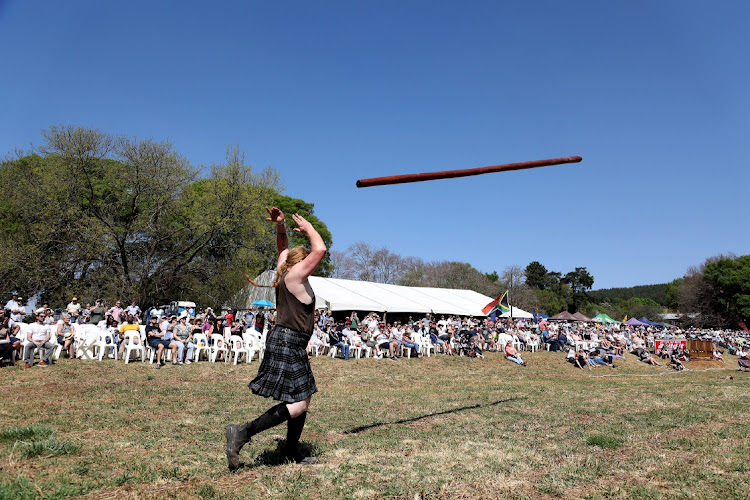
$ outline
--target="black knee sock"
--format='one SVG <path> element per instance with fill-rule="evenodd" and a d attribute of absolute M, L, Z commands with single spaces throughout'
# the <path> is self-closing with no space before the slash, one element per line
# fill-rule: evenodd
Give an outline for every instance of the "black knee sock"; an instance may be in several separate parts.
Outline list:
<path fill-rule="evenodd" d="M 251 422 L 246 424 L 247 436 L 250 437 L 265 430 L 276 426 L 290 419 L 290 415 L 288 411 L 286 403 L 280 403 L 267 411 Z"/>
<path fill-rule="evenodd" d="M 302 431 L 304 427 L 307 413 L 306 411 L 295 418 L 289 418 L 288 423 L 287 436 L 285 450 L 285 454 L 287 458 L 295 458 L 298 452 L 298 446 Z"/>

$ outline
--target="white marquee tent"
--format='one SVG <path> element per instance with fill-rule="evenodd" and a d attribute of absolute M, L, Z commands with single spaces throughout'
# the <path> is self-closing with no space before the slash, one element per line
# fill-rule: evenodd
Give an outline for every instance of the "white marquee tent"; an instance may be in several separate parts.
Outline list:
<path fill-rule="evenodd" d="M 484 316 L 482 309 L 494 299 L 471 290 L 418 287 L 411 287 L 378 283 L 328 278 L 310 277 L 310 283 L 316 295 L 316 307 L 328 309 L 332 311 L 371 311 L 393 313 L 410 313 L 423 314 L 427 313 L 469 316 Z M 530 313 L 514 308 L 514 317 L 533 317 Z"/>
<path fill-rule="evenodd" d="M 482 309 L 494 299 L 471 290 L 422 287 L 411 287 L 378 283 L 310 276 L 309 280 L 316 296 L 316 308 L 325 308 L 331 311 L 371 311 L 385 313 L 405 313 L 424 314 L 428 313 L 467 316 L 484 316 Z M 256 288 L 248 285 L 237 297 L 237 301 L 250 307 L 253 300 L 264 299 L 275 302 L 275 297 L 271 288 Z M 256 283 L 271 284 L 275 278 L 275 271 L 267 271 L 255 279 Z M 513 318 L 532 318 L 532 314 L 513 306 Z"/>

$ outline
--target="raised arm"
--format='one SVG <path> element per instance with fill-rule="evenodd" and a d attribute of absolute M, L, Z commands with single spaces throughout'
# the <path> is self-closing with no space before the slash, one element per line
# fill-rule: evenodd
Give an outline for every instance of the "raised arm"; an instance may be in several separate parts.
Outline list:
<path fill-rule="evenodd" d="M 286 223 L 284 213 L 279 208 L 275 207 L 270 208 L 266 206 L 266 209 L 270 216 L 265 219 L 268 221 L 276 223 L 277 233 L 276 241 L 279 254 L 277 266 L 284 262 L 286 259 L 288 251 L 288 239 Z"/>
<path fill-rule="evenodd" d="M 306 234 L 310 240 L 311 248 L 310 253 L 303 260 L 292 267 L 289 272 L 290 279 L 296 279 L 301 282 L 308 278 L 314 271 L 323 259 L 327 250 L 324 242 L 322 238 L 312 225 L 312 224 L 298 214 L 294 214 L 292 217 L 297 226 L 294 231 Z"/>

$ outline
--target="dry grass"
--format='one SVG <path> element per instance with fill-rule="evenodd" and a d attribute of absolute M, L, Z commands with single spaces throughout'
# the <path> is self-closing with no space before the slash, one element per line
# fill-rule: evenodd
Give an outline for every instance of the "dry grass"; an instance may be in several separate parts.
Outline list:
<path fill-rule="evenodd" d="M 631 358 L 621 361 L 617 369 L 599 368 L 590 373 L 574 369 L 560 354 L 540 352 L 526 355 L 530 367 L 522 368 L 490 352 L 486 360 L 440 357 L 394 362 L 387 360 L 340 361 L 321 357 L 312 361 L 318 385 L 302 444 L 322 458 L 319 466 L 279 465 L 278 446 L 285 436 L 285 428 L 276 428 L 256 437 L 241 453 L 247 466 L 234 476 L 226 472 L 223 431 L 225 424 L 252 419 L 274 402 L 251 395 L 246 386 L 259 364 L 236 366 L 206 363 L 155 370 L 152 365 L 62 360 L 48 369 L 4 368 L 5 391 L 0 404 L 6 434 L 0 433 L 0 499 L 82 496 L 89 498 L 737 498 L 747 498 L 750 445 L 747 420 L 750 374 L 725 369 L 677 373 L 644 365 Z"/>

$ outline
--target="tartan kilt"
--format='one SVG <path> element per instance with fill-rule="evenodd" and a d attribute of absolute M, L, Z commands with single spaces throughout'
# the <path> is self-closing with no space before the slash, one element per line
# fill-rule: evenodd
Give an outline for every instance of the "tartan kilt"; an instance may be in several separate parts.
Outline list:
<path fill-rule="evenodd" d="M 310 336 L 282 326 L 275 326 L 267 336 L 265 353 L 256 377 L 247 385 L 253 393 L 287 403 L 293 403 L 302 401 L 318 391 L 308 358 L 306 348 Z"/>

